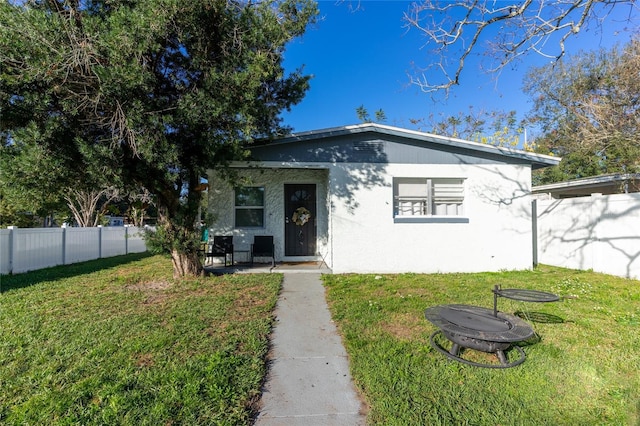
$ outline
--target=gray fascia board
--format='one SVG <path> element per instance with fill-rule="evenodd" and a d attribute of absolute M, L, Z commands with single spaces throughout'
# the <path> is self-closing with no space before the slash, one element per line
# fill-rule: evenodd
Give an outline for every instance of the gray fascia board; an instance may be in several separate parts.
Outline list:
<path fill-rule="evenodd" d="M 640 174 L 609 174 L 607 175 L 603 175 L 577 179 L 542 185 L 532 187 L 532 193 L 542 193 L 566 189 L 578 189 L 594 187 L 601 185 L 610 184 L 627 180 L 640 179 Z"/>
<path fill-rule="evenodd" d="M 234 161 L 228 164 L 230 168 L 252 169 L 295 169 L 318 170 L 326 170 L 330 169 L 330 163 L 302 162 L 276 161 L 245 160 L 241 161 Z"/>
<path fill-rule="evenodd" d="M 561 158 L 547 155 L 531 153 L 529 152 L 479 143 L 456 138 L 446 137 L 433 134 L 374 123 L 366 123 L 362 124 L 342 126 L 332 128 L 295 133 L 272 141 L 263 146 L 286 144 L 353 134 L 371 132 L 396 136 L 402 138 L 407 138 L 430 143 L 461 148 L 467 150 L 484 152 L 519 159 L 531 163 L 533 169 L 557 165 L 561 160 Z"/>

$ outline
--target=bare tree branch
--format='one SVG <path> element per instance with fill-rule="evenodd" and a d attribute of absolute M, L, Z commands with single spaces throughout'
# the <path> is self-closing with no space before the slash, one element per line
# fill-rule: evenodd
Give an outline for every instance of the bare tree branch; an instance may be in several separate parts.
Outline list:
<path fill-rule="evenodd" d="M 87 191 L 70 188 L 64 196 L 66 203 L 79 227 L 89 227 L 98 225 L 102 215 L 109 203 L 119 198 L 119 191 L 114 188 L 107 188 L 100 190 L 93 190 Z"/>
<path fill-rule="evenodd" d="M 419 30 L 427 39 L 425 47 L 430 48 L 429 65 L 419 68 L 415 75 L 410 77 L 412 83 L 418 85 L 425 92 L 448 91 L 454 86 L 460 84 L 461 74 L 467 64 L 467 60 L 471 54 L 484 54 L 490 61 L 485 70 L 491 73 L 498 73 L 505 67 L 527 54 L 532 53 L 557 60 L 566 54 L 565 42 L 582 31 L 584 27 L 592 25 L 601 29 L 604 21 L 609 18 L 614 7 L 629 7 L 629 14 L 627 20 L 631 22 L 638 10 L 635 0 L 527 0 L 510 4 L 495 0 L 459 0 L 453 1 L 423 0 L 413 4 L 412 8 L 404 16 L 407 28 Z"/>

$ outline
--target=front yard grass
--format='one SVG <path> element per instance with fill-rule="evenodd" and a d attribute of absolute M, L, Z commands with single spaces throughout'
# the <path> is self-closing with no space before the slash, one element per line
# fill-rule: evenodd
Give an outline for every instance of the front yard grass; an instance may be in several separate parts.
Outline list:
<path fill-rule="evenodd" d="M 370 407 L 368 422 L 378 425 L 640 425 L 640 282 L 596 273 L 542 266 L 532 271 L 469 274 L 335 275 L 324 276 L 331 312 L 340 329 L 349 355 L 353 377 Z M 562 297 L 560 302 L 542 304 L 518 302 L 500 298 L 498 308 L 505 313 L 528 312 L 531 318 L 546 322 L 531 322 L 542 340 L 524 347 L 528 358 L 521 366 L 501 370 L 472 367 L 450 360 L 430 347 L 429 337 L 436 328 L 424 318 L 424 310 L 432 305 L 458 303 L 493 308 L 493 294 L 491 290 L 496 283 L 505 288 L 525 288 L 552 292 Z M 490 360 L 485 355 L 475 354 L 482 363 Z"/>
<path fill-rule="evenodd" d="M 368 423 L 374 425 L 637 425 L 640 417 L 640 282 L 594 273 L 541 266 L 534 271 L 470 274 L 324 275 L 329 305 L 349 353 L 353 377 L 369 406 Z M 133 255 L 3 277 L 0 299 L 0 425 L 101 424 L 146 425 L 199 424 L 250 425 L 264 375 L 273 311 L 281 284 L 281 274 L 239 275 L 173 281 L 170 260 L 159 256 Z M 550 291 L 563 297 L 561 302 L 538 304 L 499 299 L 499 309 L 505 312 L 525 311 L 540 322 L 531 322 L 542 340 L 524 347 L 528 359 L 518 367 L 502 370 L 476 368 L 451 361 L 430 347 L 428 338 L 436 328 L 424 318 L 424 309 L 437 304 L 464 303 L 492 308 L 494 285 Z M 486 363 L 489 358 L 481 354 L 469 354 Z"/>
<path fill-rule="evenodd" d="M 249 424 L 265 373 L 265 363 L 273 311 L 281 284 L 281 275 L 233 275 L 176 281 L 172 280 L 171 261 L 161 256 L 133 255 L 3 277 L 0 301 L 0 424 L 19 425 L 81 424 L 138 425 L 202 424 L 241 425 Z"/>

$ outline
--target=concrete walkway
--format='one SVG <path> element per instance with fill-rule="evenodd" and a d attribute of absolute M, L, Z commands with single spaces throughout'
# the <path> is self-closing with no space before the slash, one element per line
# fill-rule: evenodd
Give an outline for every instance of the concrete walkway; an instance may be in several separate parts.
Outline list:
<path fill-rule="evenodd" d="M 271 349 L 269 370 L 260 404 L 261 408 L 255 426 L 289 426 L 316 425 L 320 426 L 365 425 L 366 419 L 361 402 L 351 380 L 347 356 L 336 328 L 331 320 L 319 272 L 284 273 L 283 288 L 276 307 L 276 323 L 271 338 Z"/>

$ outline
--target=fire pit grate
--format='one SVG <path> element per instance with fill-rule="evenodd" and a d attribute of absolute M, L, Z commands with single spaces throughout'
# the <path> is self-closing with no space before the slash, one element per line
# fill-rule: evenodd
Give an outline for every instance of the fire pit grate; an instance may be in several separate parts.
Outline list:
<path fill-rule="evenodd" d="M 523 302 L 528 302 L 545 303 L 559 301 L 559 296 L 552 293 L 535 290 L 519 289 L 502 289 L 500 285 L 496 285 L 492 291 L 494 294 L 494 316 L 496 316 L 498 311 L 497 307 L 498 297 L 502 297 Z"/>

